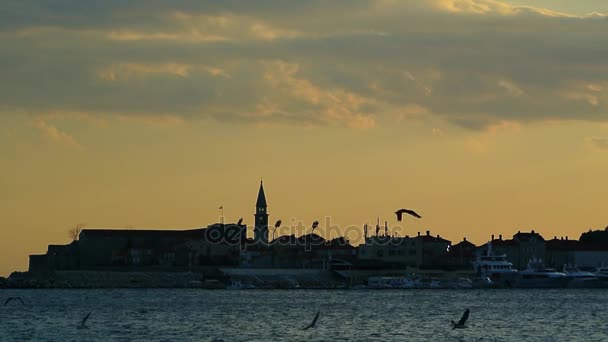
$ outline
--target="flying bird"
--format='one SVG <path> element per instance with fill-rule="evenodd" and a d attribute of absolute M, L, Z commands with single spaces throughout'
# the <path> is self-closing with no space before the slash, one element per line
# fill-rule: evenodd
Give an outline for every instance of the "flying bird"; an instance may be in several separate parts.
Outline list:
<path fill-rule="evenodd" d="M 274 227 L 275 229 L 280 227 L 282 223 L 282 220 L 279 219 L 275 224 Z"/>
<path fill-rule="evenodd" d="M 243 221 L 243 218 L 240 218 L 237 223 L 237 225 L 241 225 Z"/>
<path fill-rule="evenodd" d="M 84 329 L 86 326 L 85 325 L 87 321 L 91 315 L 91 312 L 89 312 L 83 319 L 80 324 L 79 329 Z"/>
<path fill-rule="evenodd" d="M 397 214 L 397 219 L 400 223 L 402 220 L 404 212 L 405 213 L 417 218 L 422 218 L 421 216 L 414 211 L 413 210 L 405 209 L 401 209 L 395 212 L 396 216 Z"/>
<path fill-rule="evenodd" d="M 10 302 L 14 301 L 18 301 L 23 305 L 25 305 L 24 301 L 19 297 L 8 297 L 4 303 L 4 306 L 7 306 Z"/>
<path fill-rule="evenodd" d="M 307 326 L 302 329 L 302 330 L 306 330 L 312 328 L 314 328 L 319 317 L 320 313 L 320 311 L 318 311 L 314 317 L 312 322 Z"/>
<path fill-rule="evenodd" d="M 465 324 L 468 319 L 470 311 L 468 310 L 470 309 L 466 309 L 461 318 L 458 322 L 451 321 L 452 325 L 452 329 L 461 329 L 466 328 Z"/>

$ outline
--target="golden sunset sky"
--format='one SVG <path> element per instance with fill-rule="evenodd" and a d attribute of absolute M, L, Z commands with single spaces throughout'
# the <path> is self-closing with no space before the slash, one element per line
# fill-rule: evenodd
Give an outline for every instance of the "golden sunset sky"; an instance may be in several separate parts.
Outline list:
<path fill-rule="evenodd" d="M 184 229 L 204 226 L 219 221 L 218 207 L 223 204 L 227 222 L 243 218 L 251 228 L 259 180 L 263 177 L 272 223 L 280 217 L 287 226 L 321 220 L 320 234 L 326 234 L 325 217 L 341 229 L 385 219 L 394 228 L 396 208 L 411 208 L 423 214 L 422 221 L 407 220 L 399 233 L 412 235 L 427 230 L 458 243 L 464 237 L 480 245 L 494 233 L 509 237 L 518 230 L 536 230 L 548 238 L 563 236 L 578 238 L 583 231 L 608 226 L 608 0 L 308 0 L 216 1 L 212 0 L 52 1 L 19 0 L 0 3 L 0 275 L 27 269 L 28 255 L 45 253 L 48 244 L 69 243 L 67 230 L 80 222 L 95 228 L 149 228 Z"/>

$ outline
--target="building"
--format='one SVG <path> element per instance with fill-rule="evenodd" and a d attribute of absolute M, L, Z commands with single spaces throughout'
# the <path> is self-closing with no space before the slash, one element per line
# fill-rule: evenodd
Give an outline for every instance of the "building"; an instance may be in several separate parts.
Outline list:
<path fill-rule="evenodd" d="M 260 186 L 257 198 L 256 205 L 255 221 L 254 230 L 254 243 L 264 245 L 268 245 L 268 220 L 267 203 L 265 195 L 263 186 L 263 182 L 260 182 Z"/>
<path fill-rule="evenodd" d="M 608 266 L 608 226 L 602 230 L 589 230 L 588 232 L 582 233 L 579 239 L 579 243 L 577 248 L 573 254 L 573 264 L 574 264 L 580 267 L 589 268 L 594 268 Z"/>
<path fill-rule="evenodd" d="M 126 268 L 165 269 L 179 267 L 216 266 L 238 266 L 240 261 L 240 251 L 246 238 L 246 226 L 238 224 L 225 224 L 217 223 L 204 228 L 187 230 L 86 229 L 81 232 L 78 240 L 66 245 L 50 245 L 46 254 L 30 256 L 30 271 L 37 273 L 60 270 L 97 270 L 102 269 L 115 270 Z"/>
<path fill-rule="evenodd" d="M 493 250 L 495 254 L 506 254 L 508 260 L 513 263 L 514 268 L 519 269 L 525 269 L 531 259 L 537 258 L 538 259 L 545 260 L 546 252 L 546 246 L 545 239 L 538 233 L 533 230 L 528 233 L 519 231 L 514 235 L 512 239 L 504 240 L 500 234 L 498 239 L 494 239 L 494 235 L 492 235 L 491 242 Z M 487 249 L 487 243 L 477 248 L 477 253 L 486 253 Z"/>
<path fill-rule="evenodd" d="M 475 258 L 475 253 L 477 248 L 476 245 L 468 241 L 466 237 L 461 242 L 450 247 L 448 254 L 448 264 L 456 268 L 463 269 L 472 269 L 473 265 L 472 264 Z"/>
<path fill-rule="evenodd" d="M 358 257 L 360 261 L 377 263 L 379 265 L 383 264 L 415 267 L 422 268 L 440 268 L 446 265 L 446 260 L 451 242 L 442 238 L 438 234 L 436 237 L 431 235 L 427 230 L 425 235 L 418 234 L 416 237 L 409 237 L 373 236 L 365 238 L 365 243 L 359 246 Z"/>
<path fill-rule="evenodd" d="M 525 233 L 518 231 L 518 233 L 513 236 L 513 240 L 515 241 L 518 248 L 514 256 L 513 262 L 516 267 L 522 269 L 527 267 L 529 261 L 535 258 L 545 260 L 546 258 L 546 246 L 545 239 L 538 233 L 533 230 L 529 233 Z"/>
<path fill-rule="evenodd" d="M 545 264 L 560 270 L 567 264 L 574 264 L 575 253 L 580 247 L 579 241 L 573 240 L 566 238 L 562 237 L 558 239 L 556 235 L 553 239 L 546 241 Z"/>

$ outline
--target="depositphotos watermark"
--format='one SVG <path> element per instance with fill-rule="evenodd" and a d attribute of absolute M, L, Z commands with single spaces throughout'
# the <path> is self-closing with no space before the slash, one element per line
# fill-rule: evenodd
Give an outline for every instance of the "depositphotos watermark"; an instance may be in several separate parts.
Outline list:
<path fill-rule="evenodd" d="M 303 245 L 307 246 L 324 244 L 342 238 L 333 243 L 361 243 L 365 242 L 369 244 L 387 245 L 391 244 L 398 245 L 402 243 L 402 238 L 407 238 L 405 225 L 372 224 L 366 223 L 359 225 L 352 225 L 342 226 L 332 223 L 332 216 L 325 216 L 322 222 L 315 220 L 309 223 L 291 216 L 286 224 L 280 219 L 274 225 L 269 223 L 268 228 L 268 245 L 291 246 Z M 208 227 L 204 233 L 205 240 L 212 243 L 231 244 L 242 244 L 246 243 L 247 231 L 253 231 L 254 238 L 256 227 L 247 227 L 229 222 L 228 224 L 216 224 Z"/>

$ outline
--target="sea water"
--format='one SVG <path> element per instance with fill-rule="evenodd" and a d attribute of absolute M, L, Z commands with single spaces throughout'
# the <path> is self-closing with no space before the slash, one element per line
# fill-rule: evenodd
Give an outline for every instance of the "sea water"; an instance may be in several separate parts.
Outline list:
<path fill-rule="evenodd" d="M 158 289 L 112 289 L 108 290 L 0 290 L 1 306 L 8 297 L 20 296 L 27 305 L 13 301 L 0 309 L 0 341 L 604 341 L 608 341 L 608 290 L 511 290 L 234 290 Z M 466 329 L 451 330 L 450 320 L 457 321 L 467 307 L 471 312 Z M 302 330 L 313 318 L 318 310 L 321 314 L 315 328 Z M 90 312 L 90 316 L 83 329 L 78 328 L 84 316 Z"/>

